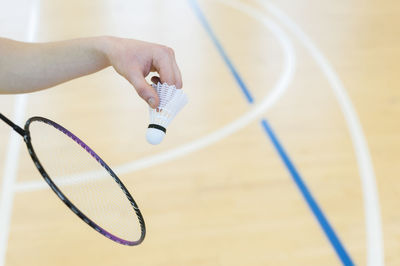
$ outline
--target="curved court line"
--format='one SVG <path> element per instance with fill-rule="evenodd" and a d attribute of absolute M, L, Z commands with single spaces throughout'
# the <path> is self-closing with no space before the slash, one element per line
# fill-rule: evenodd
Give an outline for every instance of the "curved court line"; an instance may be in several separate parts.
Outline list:
<path fill-rule="evenodd" d="M 11 131 L 3 175 L 3 181 L 0 205 L 0 266 L 5 265 L 7 247 L 8 241 L 14 195 L 14 191 L 13 188 L 16 182 L 19 160 L 20 148 L 22 141 L 19 135 L 12 131 Z M 26 41 L 33 42 L 35 38 L 38 24 L 39 14 L 40 0 L 37 0 L 32 3 L 32 7 L 28 19 Z M 18 95 L 15 100 L 14 111 L 14 117 L 13 119 L 16 124 L 22 124 L 23 122 L 28 96 L 26 95 Z"/>
<path fill-rule="evenodd" d="M 276 103 L 286 90 L 293 78 L 295 70 L 296 60 L 294 49 L 286 33 L 273 21 L 265 18 L 259 18 L 262 22 L 275 36 L 283 49 L 284 62 L 282 74 L 270 93 L 256 106 L 233 122 L 206 136 L 187 144 L 172 150 L 144 158 L 112 168 L 119 175 L 136 171 L 175 159 L 204 148 L 213 144 L 243 128 L 258 118 Z M 105 177 L 104 172 L 96 172 L 92 171 L 66 177 L 60 177 L 58 183 L 61 185 L 67 185 L 78 184 L 94 178 L 101 178 Z M 33 191 L 41 189 L 47 189 L 47 184 L 41 180 L 34 181 L 22 182 L 15 186 L 15 191 L 20 192 L 29 191 Z M 97 174 L 100 174 L 96 177 L 93 177 Z"/>
<path fill-rule="evenodd" d="M 121 175 L 170 161 L 209 146 L 221 140 L 243 128 L 264 114 L 270 108 L 275 104 L 284 93 L 292 80 L 294 76 L 296 62 L 294 49 L 289 38 L 283 30 L 274 22 L 268 18 L 260 17 L 255 18 L 261 21 L 275 36 L 283 49 L 284 62 L 283 71 L 279 79 L 269 94 L 257 105 L 248 112 L 229 124 L 212 133 L 192 142 L 169 151 L 147 157 L 112 168 L 119 175 Z M 92 171 L 65 177 L 59 177 L 58 184 L 63 185 L 70 185 L 82 183 L 95 178 L 103 178 L 107 175 L 103 172 Z M 48 185 L 43 180 L 31 181 L 18 183 L 14 188 L 18 192 L 22 192 L 33 191 L 43 189 L 47 189 Z"/>
<path fill-rule="evenodd" d="M 307 204 L 336 253 L 343 264 L 350 266 L 354 265 L 351 258 L 347 252 L 339 238 L 332 227 L 299 173 L 284 148 L 279 141 L 266 119 L 262 119 L 261 122 L 262 127 L 274 146 L 282 161 Z M 253 104 L 253 96 L 244 82 L 237 72 L 232 63 L 225 53 L 225 52 L 217 37 L 209 24 L 205 16 L 197 3 L 197 0 L 189 0 L 193 8 L 200 21 L 222 57 L 224 58 L 227 66 L 231 71 L 241 90 L 243 91 L 248 103 Z M 251 16 L 262 17 L 266 15 L 249 5 L 244 4 L 238 1 L 229 0 L 219 0 L 223 3 L 230 7 L 242 12 L 246 13 Z"/>
<path fill-rule="evenodd" d="M 310 38 L 304 33 L 300 27 L 281 10 L 271 3 L 267 3 L 261 0 L 255 0 L 259 3 L 268 11 L 272 14 L 298 38 L 320 67 L 331 85 L 346 121 L 351 137 L 357 160 L 359 172 L 361 178 L 363 193 L 367 241 L 367 263 L 371 266 L 380 266 L 384 265 L 384 255 L 382 231 L 378 193 L 376 183 L 372 162 L 366 139 L 356 112 L 348 95 L 340 79 L 327 59 Z"/>

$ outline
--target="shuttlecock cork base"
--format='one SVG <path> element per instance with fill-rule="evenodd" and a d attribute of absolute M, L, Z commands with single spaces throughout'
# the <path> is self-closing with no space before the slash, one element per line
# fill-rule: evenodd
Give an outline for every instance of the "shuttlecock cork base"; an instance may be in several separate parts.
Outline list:
<path fill-rule="evenodd" d="M 156 145 L 162 142 L 163 139 L 166 134 L 166 128 L 163 127 L 156 124 L 149 124 L 148 128 L 146 132 L 146 138 L 147 142 L 151 144 Z"/>
<path fill-rule="evenodd" d="M 161 143 L 166 134 L 166 129 L 170 123 L 181 109 L 185 106 L 188 100 L 182 89 L 178 89 L 173 85 L 163 84 L 159 83 L 157 84 L 152 84 L 152 86 L 156 91 L 160 99 L 160 103 L 158 107 L 154 109 L 149 108 L 149 113 L 150 117 L 149 125 L 146 134 L 146 138 L 149 143 L 155 145 Z"/>

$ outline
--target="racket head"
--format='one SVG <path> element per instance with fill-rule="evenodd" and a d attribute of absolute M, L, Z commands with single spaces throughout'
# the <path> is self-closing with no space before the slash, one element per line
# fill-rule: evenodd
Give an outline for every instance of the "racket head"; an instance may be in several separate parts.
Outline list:
<path fill-rule="evenodd" d="M 64 204 L 83 221 L 98 232 L 111 240 L 123 245 L 132 246 L 138 245 L 143 242 L 146 234 L 146 228 L 144 219 L 137 204 L 123 183 L 108 165 L 86 144 L 79 138 L 67 129 L 55 122 L 46 118 L 35 116 L 28 119 L 24 127 L 25 131 L 24 140 L 31 158 L 39 172 L 46 182 Z M 34 122 L 43 123 L 54 128 L 72 140 L 83 149 L 104 169 L 119 187 L 132 207 L 137 217 L 138 222 L 140 226 L 140 237 L 136 240 L 128 240 L 113 234 L 99 225 L 90 218 L 73 203 L 62 191 L 51 178 L 40 161 L 33 147 L 30 128 Z"/>

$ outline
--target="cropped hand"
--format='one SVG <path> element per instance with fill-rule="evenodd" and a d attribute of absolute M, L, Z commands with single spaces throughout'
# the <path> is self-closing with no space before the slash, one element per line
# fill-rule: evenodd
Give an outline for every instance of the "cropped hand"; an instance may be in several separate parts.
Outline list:
<path fill-rule="evenodd" d="M 119 74 L 126 78 L 133 86 L 141 98 L 143 98 L 152 108 L 156 108 L 159 103 L 159 99 L 154 89 L 149 85 L 145 79 L 151 72 L 157 72 L 160 77 L 153 77 L 152 81 L 166 83 L 170 85 L 175 85 L 178 89 L 182 88 L 182 81 L 181 74 L 176 62 L 174 51 L 168 47 L 156 44 L 130 39 L 125 39 L 113 37 L 107 37 L 108 41 L 105 51 L 109 62 Z"/>

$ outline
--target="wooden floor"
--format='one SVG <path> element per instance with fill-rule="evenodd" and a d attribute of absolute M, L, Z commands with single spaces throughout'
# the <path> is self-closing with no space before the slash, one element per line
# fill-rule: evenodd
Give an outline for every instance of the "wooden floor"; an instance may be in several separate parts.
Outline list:
<path fill-rule="evenodd" d="M 85 140 L 115 169 L 127 164 L 133 170 L 120 176 L 134 195 L 146 219 L 148 234 L 143 244 L 137 247 L 124 247 L 107 240 L 80 221 L 47 189 L 11 192 L 12 213 L 9 227 L 0 228 L 0 234 L 9 233 L 8 241 L 0 245 L 6 255 L 0 266 L 38 265 L 174 265 L 341 265 L 344 259 L 337 253 L 301 194 L 290 173 L 260 123 L 261 119 L 266 119 L 312 194 L 353 262 L 357 265 L 379 265 L 379 238 L 369 242 L 377 249 L 367 249 L 368 234 L 382 235 L 385 265 L 400 265 L 400 121 L 400 1 L 320 1 L 314 0 L 292 1 L 221 1 L 199 0 L 198 4 L 223 48 L 254 98 L 253 104 L 248 102 L 189 1 L 135 0 L 59 1 L 49 0 L 2 0 L 0 4 L 0 36 L 21 40 L 41 42 L 107 34 L 156 42 L 174 47 L 184 80 L 184 88 L 189 97 L 189 103 L 173 122 L 162 146 L 150 146 L 145 140 L 148 112 L 147 107 L 126 81 L 110 69 L 58 86 L 53 89 L 23 96 L 0 96 L 1 112 L 14 119 L 17 109 L 22 110 L 23 121 L 34 115 L 44 116 L 60 123 Z M 10 167 L 16 171 L 15 187 L 42 179 L 36 171 L 20 138 L 10 138 L 15 134 L 5 124 L 0 126 L 0 178 L 10 178 Z M 366 154 L 356 137 L 343 101 L 335 92 L 326 65 L 331 66 L 349 97 L 362 127 L 372 160 L 368 164 L 357 162 Z M 366 210 L 375 210 L 375 205 L 364 206 L 362 178 L 375 175 L 379 199 L 379 218 L 383 226 L 366 227 Z M 248 115 L 267 102 L 286 72 L 288 82 L 275 102 L 254 116 Z M 7 161 L 10 142 L 20 148 L 16 160 Z M 325 65 L 316 59 L 319 55 L 328 60 Z M 0 181 L 0 194 L 8 189 Z M 140 162 L 149 162 L 149 167 L 140 167 Z M 159 154 L 168 154 L 167 160 L 160 159 Z M 300 31 L 311 39 L 307 44 Z M 366 198 L 373 199 L 374 194 L 367 194 Z"/>

